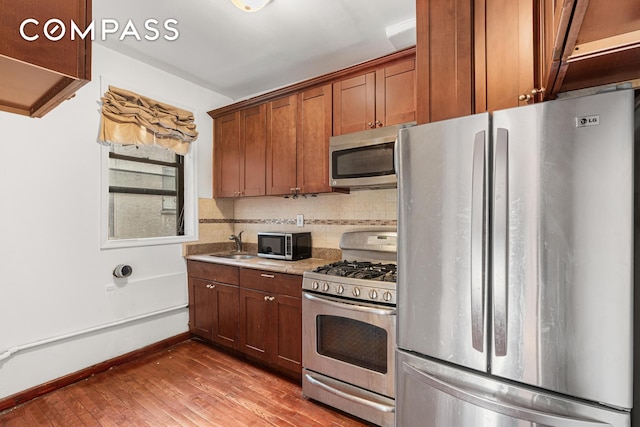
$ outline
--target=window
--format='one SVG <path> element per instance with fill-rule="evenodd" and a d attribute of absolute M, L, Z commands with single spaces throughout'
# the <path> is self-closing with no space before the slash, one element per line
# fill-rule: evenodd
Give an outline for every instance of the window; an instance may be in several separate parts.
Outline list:
<path fill-rule="evenodd" d="M 123 145 L 113 144 L 109 147 L 108 167 L 108 240 L 140 239 L 185 236 L 185 186 L 184 157 L 164 148 L 153 145 Z"/>

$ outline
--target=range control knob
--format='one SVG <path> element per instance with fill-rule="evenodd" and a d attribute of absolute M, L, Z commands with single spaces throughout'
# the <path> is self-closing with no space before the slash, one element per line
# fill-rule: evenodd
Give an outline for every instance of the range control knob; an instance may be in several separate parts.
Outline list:
<path fill-rule="evenodd" d="M 322 290 L 325 292 L 328 292 L 330 288 L 329 284 L 326 282 L 324 282 Z"/>
<path fill-rule="evenodd" d="M 355 297 L 359 297 L 360 295 L 360 289 L 356 287 L 354 287 L 352 291 L 352 293 Z"/>
<path fill-rule="evenodd" d="M 388 302 L 392 300 L 392 295 L 391 293 L 387 291 L 388 292 L 384 292 L 383 297 L 384 300 Z"/>
<path fill-rule="evenodd" d="M 342 285 L 338 285 L 337 290 L 337 294 L 343 294 L 344 290 L 344 287 Z"/>
<path fill-rule="evenodd" d="M 319 289 L 319 285 L 318 281 L 313 281 L 312 284 L 312 288 L 313 290 L 317 290 Z"/>
<path fill-rule="evenodd" d="M 369 295 L 370 299 L 377 299 L 378 295 L 376 290 L 374 289 L 369 292 Z"/>

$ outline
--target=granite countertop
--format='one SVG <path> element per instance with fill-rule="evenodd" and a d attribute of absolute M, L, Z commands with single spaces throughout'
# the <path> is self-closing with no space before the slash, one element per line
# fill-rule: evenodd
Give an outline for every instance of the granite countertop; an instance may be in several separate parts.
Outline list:
<path fill-rule="evenodd" d="M 199 243 L 183 245 L 183 256 L 189 260 L 223 264 L 246 268 L 265 270 L 276 272 L 301 275 L 306 271 L 310 271 L 320 266 L 337 261 L 341 259 L 342 253 L 340 249 L 324 248 L 312 248 L 312 258 L 295 261 L 287 261 L 257 257 L 245 259 L 233 259 L 214 256 L 217 254 L 226 254 L 233 253 L 235 245 L 228 242 L 221 242 L 217 243 Z M 244 253 L 255 255 L 258 248 L 256 243 L 247 243 L 243 245 Z"/>
<path fill-rule="evenodd" d="M 310 271 L 319 266 L 325 265 L 338 260 L 338 259 L 311 258 L 294 261 L 289 261 L 279 260 L 257 257 L 246 259 L 232 259 L 219 257 L 214 254 L 198 254 L 196 255 L 187 255 L 186 259 L 195 261 L 199 261 L 229 265 L 246 268 L 265 270 L 282 273 L 302 275 L 306 271 Z"/>

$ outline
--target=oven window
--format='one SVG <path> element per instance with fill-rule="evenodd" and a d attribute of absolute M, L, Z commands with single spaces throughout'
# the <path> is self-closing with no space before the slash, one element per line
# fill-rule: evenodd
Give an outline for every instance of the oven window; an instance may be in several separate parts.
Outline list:
<path fill-rule="evenodd" d="M 395 173 L 394 166 L 394 142 L 387 143 L 349 149 L 341 150 L 333 152 L 333 179 L 381 176 L 392 175 Z"/>
<path fill-rule="evenodd" d="M 322 355 L 364 368 L 386 374 L 387 370 L 387 351 L 388 341 L 387 332 L 383 329 L 374 325 L 345 317 L 325 315 L 316 316 L 317 335 L 317 352 Z"/>

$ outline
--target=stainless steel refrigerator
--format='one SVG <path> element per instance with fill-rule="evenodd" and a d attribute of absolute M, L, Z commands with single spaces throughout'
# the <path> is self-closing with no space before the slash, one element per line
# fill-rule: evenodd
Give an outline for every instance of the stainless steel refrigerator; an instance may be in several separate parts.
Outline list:
<path fill-rule="evenodd" d="M 398 316 L 396 390 L 398 427 L 630 426 L 633 381 L 633 139 L 634 95 L 628 90 L 542 103 L 402 129 L 395 149 L 398 180 Z"/>

